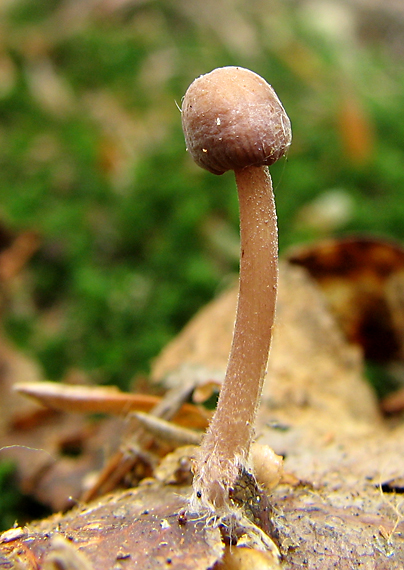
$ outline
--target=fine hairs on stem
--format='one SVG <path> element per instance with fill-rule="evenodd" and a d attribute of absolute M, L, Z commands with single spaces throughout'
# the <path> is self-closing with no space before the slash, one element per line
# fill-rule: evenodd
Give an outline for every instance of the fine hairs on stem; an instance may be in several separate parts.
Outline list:
<path fill-rule="evenodd" d="M 201 445 L 194 467 L 194 505 L 213 510 L 226 508 L 229 504 L 229 492 L 238 476 L 240 469 L 246 466 L 253 437 L 255 417 L 260 400 L 270 347 L 275 311 L 278 269 L 278 245 L 276 212 L 271 179 L 268 167 L 285 154 L 291 143 L 291 129 L 290 122 L 279 100 L 271 86 L 257 74 L 239 67 L 227 67 L 217 69 L 195 80 L 185 94 L 182 110 L 182 123 L 188 150 L 197 164 L 215 174 L 234 169 L 238 191 L 240 215 L 240 272 L 238 305 L 232 345 L 225 378 L 220 394 L 217 408 Z"/>

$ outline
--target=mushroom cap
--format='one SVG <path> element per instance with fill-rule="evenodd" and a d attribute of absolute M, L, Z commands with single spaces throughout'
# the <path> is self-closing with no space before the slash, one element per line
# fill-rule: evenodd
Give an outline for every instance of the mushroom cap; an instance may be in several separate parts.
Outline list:
<path fill-rule="evenodd" d="M 292 138 L 290 121 L 281 103 L 272 87 L 261 77 L 248 69 L 230 66 L 216 69 L 194 80 L 184 96 L 182 108 L 182 123 L 187 149 L 197 164 L 215 174 L 222 174 L 228 170 L 242 169 L 249 166 L 271 165 L 286 153 Z"/>

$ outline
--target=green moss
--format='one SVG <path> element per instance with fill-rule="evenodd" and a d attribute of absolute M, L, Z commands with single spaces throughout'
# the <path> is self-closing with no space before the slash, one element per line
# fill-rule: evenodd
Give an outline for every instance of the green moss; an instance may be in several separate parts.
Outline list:
<path fill-rule="evenodd" d="M 214 228 L 220 223 L 231 236 L 238 231 L 237 198 L 231 173 L 217 178 L 195 167 L 185 152 L 178 108 L 186 88 L 195 76 L 223 64 L 245 65 L 267 77 L 277 90 L 292 120 L 294 139 L 288 158 L 272 168 L 279 218 L 281 251 L 297 241 L 318 237 L 318 231 L 302 224 L 301 210 L 328 189 L 341 188 L 352 197 L 353 210 L 342 225 L 328 231 L 327 236 L 352 231 L 378 232 L 403 240 L 404 128 L 398 118 L 404 105 L 404 71 L 391 54 L 357 38 L 356 48 L 349 50 L 349 60 L 335 38 L 313 28 L 302 11 L 278 3 L 269 17 L 257 4 L 234 7 L 234 33 L 212 21 L 207 13 L 195 14 L 174 3 L 143 3 L 109 11 L 101 7 L 85 13 L 64 12 L 66 4 L 49 0 L 35 4 L 21 0 L 5 11 L 3 69 L 12 69 L 10 88 L 0 92 L 0 222 L 16 232 L 33 228 L 41 237 L 41 247 L 28 266 L 22 290 L 8 303 L 2 318 L 7 331 L 23 348 L 41 361 L 49 378 L 61 378 L 70 367 L 85 368 L 96 380 L 126 387 L 137 373 L 147 371 L 152 358 L 204 303 L 210 300 L 229 273 L 237 271 L 237 260 Z M 350 156 L 341 131 L 341 101 L 351 98 L 363 114 L 372 138 L 369 155 L 363 163 Z"/>

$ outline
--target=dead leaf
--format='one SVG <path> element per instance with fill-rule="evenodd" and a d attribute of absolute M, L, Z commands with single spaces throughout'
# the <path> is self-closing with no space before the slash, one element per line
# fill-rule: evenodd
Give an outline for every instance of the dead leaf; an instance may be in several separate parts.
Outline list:
<path fill-rule="evenodd" d="M 193 401 L 197 404 L 205 403 L 208 400 L 215 394 L 218 394 L 220 386 L 220 383 L 210 380 L 205 381 L 207 382 L 197 385 L 193 393 Z"/>
<path fill-rule="evenodd" d="M 35 383 L 16 383 L 13 388 L 19 393 L 33 398 L 53 409 L 78 413 L 98 413 L 124 415 L 133 410 L 140 411 L 149 411 L 161 402 L 161 398 L 153 395 L 124 393 L 114 386 L 108 387 L 69 385 L 43 381 Z M 197 427 L 206 427 L 208 414 L 201 408 L 186 403 L 183 404 L 176 418 L 176 422 Z"/>
<path fill-rule="evenodd" d="M 376 238 L 351 237 L 338 240 L 326 240 L 313 245 L 296 248 L 287 255 L 288 259 L 291 263 L 304 267 L 316 281 L 321 288 L 334 314 L 350 341 L 363 347 L 367 359 L 385 362 L 398 358 L 403 351 L 403 342 L 404 334 L 402 329 L 403 317 L 399 318 L 401 324 L 396 326 L 398 319 L 393 308 L 403 305 L 403 287 L 393 287 L 388 283 L 404 271 L 404 250 L 400 244 Z M 396 327 L 401 327 L 401 333 Z"/>
<path fill-rule="evenodd" d="M 122 441 L 117 452 L 109 459 L 92 486 L 83 494 L 83 500 L 87 501 L 103 494 L 116 488 L 125 480 L 133 484 L 152 474 L 153 468 L 158 460 L 174 448 L 182 443 L 198 442 L 201 435 L 191 430 L 176 425 L 166 420 L 177 419 L 184 406 L 184 401 L 188 398 L 194 384 L 188 382 L 167 391 L 163 398 L 153 407 L 149 414 L 139 412 L 130 414 L 127 429 L 127 436 Z"/>
<path fill-rule="evenodd" d="M 25 356 L 8 342 L 2 334 L 0 337 L 0 437 L 14 425 L 22 423 L 34 425 L 41 420 L 43 408 L 36 403 L 32 402 L 13 392 L 13 387 L 16 382 L 23 380 L 27 383 L 36 382 L 42 379 L 41 370 L 37 363 Z"/>
<path fill-rule="evenodd" d="M 85 555 L 70 541 L 60 535 L 56 535 L 52 539 L 49 551 L 45 558 L 43 566 L 43 570 L 93 570 L 94 568 Z"/>
<path fill-rule="evenodd" d="M 125 431 L 125 423 L 119 419 L 111 419 L 97 423 L 91 422 L 86 418 L 74 415 L 51 412 L 34 427 L 15 427 L 0 439 L 0 455 L 2 460 L 12 461 L 16 466 L 16 479 L 23 493 L 31 496 L 54 510 L 64 510 L 72 505 L 82 494 L 88 475 L 101 469 L 104 463 L 106 450 L 118 448 Z"/>
<path fill-rule="evenodd" d="M 332 419 L 337 413 L 346 418 L 376 422 L 380 421 L 375 397 L 370 387 L 364 382 L 361 352 L 347 342 L 329 311 L 328 304 L 305 270 L 284 262 L 280 266 L 276 319 L 266 381 L 264 387 L 262 413 L 266 415 L 266 423 L 273 420 L 287 424 L 290 418 L 296 418 L 296 412 L 314 408 L 318 411 L 313 421 L 324 419 L 324 432 L 336 426 Z M 171 386 L 180 385 L 186 379 L 195 378 L 195 385 L 203 385 L 213 377 L 218 379 L 224 375 L 232 338 L 238 291 L 236 286 L 224 293 L 199 312 L 173 341 L 167 345 L 155 362 L 152 371 L 152 378 Z M 289 409 L 289 416 L 280 418 Z"/>
<path fill-rule="evenodd" d="M 267 380 L 258 418 L 257 438 L 284 457 L 285 476 L 272 492 L 268 510 L 260 511 L 267 524 L 273 525 L 283 557 L 282 565 L 290 570 L 308 567 L 313 570 L 347 570 L 360 565 L 378 570 L 402 570 L 404 562 L 404 519 L 399 498 L 383 482 L 399 480 L 404 470 L 404 426 L 390 427 L 379 415 L 375 399 L 363 376 L 361 354 L 358 349 L 349 345 L 328 310 L 328 305 L 304 269 L 282 264 L 277 319 Z M 0 553 L 9 559 L 19 553 L 29 562 L 27 552 L 41 564 L 50 547 L 50 536 L 57 533 L 73 538 L 73 542 L 95 568 L 112 568 L 118 564 L 117 553 L 134 565 L 148 569 L 166 568 L 168 557 L 172 568 L 219 568 L 226 559 L 218 525 L 210 526 L 200 517 L 195 518 L 187 509 L 188 486 L 191 451 L 177 450 L 167 471 L 156 469 L 160 482 L 143 483 L 136 489 L 111 495 L 87 506 L 28 527 L 26 536 L 1 545 Z M 197 373 L 201 382 L 212 377 L 209 371 L 209 327 L 229 330 L 229 344 L 237 293 L 232 292 L 234 304 L 219 299 L 198 316 L 173 349 L 167 348 L 163 356 L 172 368 L 166 369 L 174 386 L 173 378 L 184 378 L 184 370 L 176 377 L 176 359 L 180 353 Z M 242 564 L 268 564 L 266 558 L 256 554 L 258 543 L 250 544 L 248 535 L 235 534 L 239 540 L 235 556 L 229 558 L 230 568 L 243 568 Z M 247 479 L 237 490 L 236 499 L 253 512 L 261 502 Z M 224 349 L 220 357 L 224 367 L 228 355 Z M 241 551 L 241 544 L 245 549 L 253 547 L 254 552 Z"/>
<path fill-rule="evenodd" d="M 82 385 L 70 385 L 53 382 L 48 382 L 42 381 L 35 383 L 29 383 L 19 382 L 14 385 L 14 390 L 19 393 L 35 399 L 44 405 L 55 410 L 79 413 L 87 413 L 126 414 L 132 410 L 139 410 L 148 411 L 154 407 L 159 401 L 158 397 L 150 395 L 122 393 L 117 387 L 105 387 Z"/>
<path fill-rule="evenodd" d="M 398 390 L 393 392 L 384 398 L 382 400 L 380 404 L 382 411 L 387 414 L 393 414 L 402 412 L 404 409 L 404 388 Z"/>
<path fill-rule="evenodd" d="M 187 488 L 172 487 L 153 484 L 104 498 L 96 504 L 76 509 L 64 516 L 57 515 L 50 519 L 25 527 L 26 536 L 0 545 L 0 552 L 7 561 L 17 554 L 28 570 L 41 568 L 45 561 L 51 558 L 55 537 L 67 539 L 73 549 L 77 550 L 77 555 L 86 559 L 92 568 L 106 570 L 119 567 L 137 567 L 143 570 L 155 570 L 171 568 L 175 570 L 205 570 L 212 567 L 222 556 L 224 548 L 219 528 L 205 524 L 206 520 L 196 517 L 189 516 L 184 524 L 178 521 L 178 514 L 186 505 Z"/>
<path fill-rule="evenodd" d="M 133 412 L 132 417 L 136 418 L 139 422 L 151 435 L 176 447 L 183 445 L 196 445 L 201 442 L 202 433 L 183 427 L 177 426 L 173 423 L 154 416 L 150 414 L 146 414 L 142 412 Z"/>
<path fill-rule="evenodd" d="M 0 278 L 3 282 L 7 282 L 14 278 L 21 270 L 32 256 L 37 250 L 40 244 L 39 236 L 35 232 L 27 231 L 16 236 L 7 249 L 0 252 Z"/>
<path fill-rule="evenodd" d="M 279 560 L 270 553 L 256 550 L 251 548 L 240 546 L 227 547 L 222 560 L 215 566 L 215 570 L 276 570 L 281 568 Z"/>
<path fill-rule="evenodd" d="M 360 166 L 367 163 L 372 156 L 374 148 L 374 137 L 373 126 L 370 115 L 366 113 L 363 103 L 359 98 L 352 93 L 342 95 L 337 125 L 343 146 L 345 155 L 351 163 Z"/>

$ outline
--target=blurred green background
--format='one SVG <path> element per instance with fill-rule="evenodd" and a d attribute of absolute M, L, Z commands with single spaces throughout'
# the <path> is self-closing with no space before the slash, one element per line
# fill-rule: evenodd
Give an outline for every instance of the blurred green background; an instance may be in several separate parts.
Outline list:
<path fill-rule="evenodd" d="M 404 10 L 400 2 L 256 0 L 5 0 L 0 6 L 0 225 L 4 234 L 33 230 L 40 237 L 40 247 L 20 278 L 7 290 L 3 304 L 2 325 L 14 342 L 42 364 L 47 378 L 60 379 L 73 368 L 86 371 L 97 383 L 113 383 L 125 388 L 136 375 L 148 372 L 150 362 L 196 311 L 223 287 L 238 268 L 238 207 L 232 173 L 216 177 L 196 167 L 186 153 L 180 122 L 181 99 L 189 83 L 197 76 L 221 65 L 247 66 L 266 78 L 275 88 L 292 121 L 294 140 L 288 157 L 272 168 L 279 218 L 281 251 L 296 243 L 354 231 L 378 233 L 404 241 Z"/>

